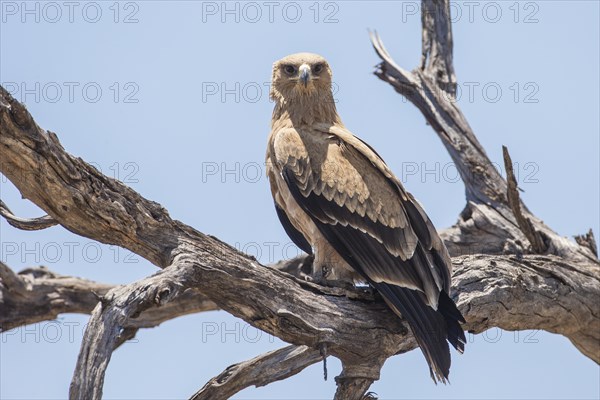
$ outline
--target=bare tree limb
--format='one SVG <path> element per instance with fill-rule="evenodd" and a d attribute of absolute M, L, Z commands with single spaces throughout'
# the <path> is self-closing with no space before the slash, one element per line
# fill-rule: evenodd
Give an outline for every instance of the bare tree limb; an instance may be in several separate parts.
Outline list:
<path fill-rule="evenodd" d="M 337 388 L 334 399 L 355 400 L 361 400 L 366 397 L 365 395 L 369 388 L 376 379 L 357 376 L 347 376 L 343 374 L 335 378 L 337 386 Z"/>
<path fill-rule="evenodd" d="M 521 202 L 518 190 L 516 179 L 514 174 L 512 161 L 506 146 L 502 146 L 505 167 L 507 174 L 508 187 L 507 190 L 507 200 L 517 221 L 519 227 L 530 243 L 534 253 L 543 253 L 546 251 L 547 247 L 538 231 L 534 227 L 530 219 L 524 216 L 521 209 Z"/>
<path fill-rule="evenodd" d="M 422 48 L 421 69 L 432 81 L 436 82 L 437 86 L 454 97 L 456 92 L 456 78 L 453 65 L 453 45 L 449 2 L 430 0 L 426 0 L 421 3 L 422 11 Z"/>
<path fill-rule="evenodd" d="M 106 293 L 111 286 L 83 279 L 63 276 L 54 273 L 43 267 L 26 269 L 17 274 L 0 261 L 0 333 L 19 326 L 57 318 L 60 313 L 89 313 L 98 302 L 98 297 Z"/>
<path fill-rule="evenodd" d="M 21 218 L 15 216 L 5 203 L 0 199 L 0 216 L 4 217 L 10 225 L 16 228 L 23 230 L 40 230 L 48 228 L 54 226 L 58 224 L 53 218 L 47 215 L 41 217 L 29 219 Z"/>
<path fill-rule="evenodd" d="M 597 301 L 600 291 L 600 265 L 568 262 L 556 256 L 548 255 L 506 256 L 475 255 L 454 258 L 453 293 L 458 294 L 458 306 L 466 317 L 468 330 L 474 333 L 480 333 L 492 327 L 498 327 L 509 331 L 529 329 L 539 329 L 566 336 L 583 354 L 600 364 L 600 305 Z"/>
<path fill-rule="evenodd" d="M 417 347 L 413 337 L 387 310 L 381 301 L 356 300 L 318 292 L 314 285 L 308 292 L 298 280 L 287 278 L 277 271 L 256 266 L 254 271 L 235 266 L 226 274 L 223 266 L 211 261 L 204 265 L 195 258 L 187 259 L 182 256 L 176 267 L 169 267 L 155 276 L 123 288 L 113 294 L 107 295 L 102 307 L 96 308 L 85 336 L 82 354 L 93 355 L 80 358 L 76 371 L 88 371 L 73 383 L 79 390 L 72 393 L 72 398 L 98 398 L 105 367 L 123 326 L 128 324 L 127 320 L 153 304 L 164 302 L 191 287 L 210 292 L 210 297 L 234 314 L 240 316 L 253 325 L 285 340 L 315 348 L 326 342 L 332 354 L 346 361 L 351 368 L 345 369 L 340 380 L 340 396 L 347 396 L 348 387 L 368 387 L 366 380 L 372 381 L 378 378 L 381 360 L 390 356 L 389 352 L 405 352 Z M 509 330 L 542 329 L 567 336 L 581 352 L 596 361 L 600 362 L 600 310 L 595 301 L 600 294 L 600 268 L 596 265 L 582 267 L 564 262 L 556 256 L 490 256 L 481 255 L 454 258 L 455 271 L 453 292 L 457 293 L 458 305 L 468 321 L 466 328 L 478 334 L 494 326 Z M 243 299 L 230 291 L 219 290 L 229 284 L 246 293 Z M 215 275 L 210 280 L 213 291 L 204 283 L 211 273 Z M 273 274 L 270 284 L 264 282 L 269 274 Z M 281 304 L 288 304 L 286 309 L 280 308 Z"/>
<path fill-rule="evenodd" d="M 209 381 L 206 385 L 189 399 L 194 400 L 223 400 L 228 399 L 243 389 L 252 386 L 258 387 L 267 385 L 273 382 L 285 379 L 298 373 L 305 368 L 322 360 L 321 356 L 319 351 L 305 346 L 297 346 L 292 345 L 263 354 L 250 360 L 229 366 L 220 374 Z"/>
<path fill-rule="evenodd" d="M 335 378 L 337 388 L 334 399 L 337 400 L 361 400 L 366 397 L 365 395 L 372 383 L 380 378 L 379 374 L 385 360 L 375 360 L 368 363 L 356 363 L 348 364 L 342 363 L 342 373 Z"/>
<path fill-rule="evenodd" d="M 592 266 L 590 270 L 574 265 L 566 264 L 554 256 L 528 256 L 521 258 L 514 256 L 501 257 L 480 255 L 454 258 L 455 286 L 452 291 L 459 294 L 459 306 L 469 321 L 467 328 L 474 333 L 479 333 L 493 327 L 499 327 L 508 330 L 523 330 L 528 325 L 551 332 L 564 334 L 568 331 L 567 337 L 585 354 L 597 362 L 600 362 L 600 309 L 595 302 L 600 291 L 600 267 Z M 339 395 L 350 396 L 346 393 L 356 393 L 356 385 L 365 385 L 366 391 L 373 379 L 345 379 L 343 374 L 337 380 L 340 384 Z M 407 337 L 407 345 L 404 352 L 414 348 L 412 337 Z M 582 331 L 577 331 L 577 326 L 586 328 Z"/>
<path fill-rule="evenodd" d="M 576 242 L 581 246 L 589 248 L 596 257 L 598 256 L 598 251 L 595 238 L 591 228 L 586 234 L 582 235 L 576 235 L 575 238 Z"/>
<path fill-rule="evenodd" d="M 150 277 L 132 284 L 111 289 L 95 308 L 86 329 L 70 390 L 70 399 L 97 399 L 101 398 L 105 372 L 113 351 L 123 340 L 122 335 L 130 336 L 130 332 L 125 330 L 131 320 L 136 318 L 144 311 L 167 303 L 190 288 L 185 279 L 178 279 L 180 272 L 179 265 L 177 263 Z"/>
<path fill-rule="evenodd" d="M 81 278 L 61 275 L 50 270 L 45 267 L 27 268 L 15 274 L 8 266 L 0 261 L 0 333 L 25 325 L 56 319 L 58 315 L 65 313 L 78 313 L 91 314 L 96 305 L 109 290 L 117 287 L 118 285 L 100 283 Z M 151 328 L 159 325 L 163 322 L 181 316 L 200 312 L 218 310 L 216 304 L 196 290 L 189 290 L 175 300 L 162 307 L 149 309 L 130 321 L 127 327 L 132 338 L 138 328 Z M 312 257 L 300 256 L 290 260 L 283 260 L 269 267 L 283 271 L 295 276 L 306 285 L 310 285 L 308 272 L 311 268 Z M 325 292 L 340 296 L 345 295 L 349 297 L 364 296 L 361 298 L 372 299 L 369 295 L 333 288 L 320 288 Z"/>
<path fill-rule="evenodd" d="M 507 182 L 494 167 L 456 103 L 451 88 L 454 77 L 451 55 L 443 53 L 452 51 L 451 29 L 447 13 L 449 0 L 422 0 L 423 23 L 423 43 L 433 42 L 422 53 L 429 56 L 429 61 L 424 68 L 418 68 L 409 72 L 397 65 L 385 48 L 381 39 L 377 33 L 371 34 L 371 41 L 376 52 L 382 61 L 374 73 L 419 108 L 428 122 L 439 136 L 454 162 L 465 185 L 467 204 L 456 225 L 445 231 L 444 239 L 451 255 L 482 253 L 499 254 L 524 252 L 528 239 L 522 230 L 507 197 L 509 190 Z M 540 239 L 535 241 L 531 248 L 577 261 L 598 263 L 597 256 L 586 246 L 581 246 L 557 234 L 531 213 L 519 199 L 520 216 L 530 221 L 531 228 Z M 438 78 L 448 82 L 438 86 Z"/>
<path fill-rule="evenodd" d="M 386 358 L 398 350 L 400 340 L 408 333 L 401 321 L 389 313 L 382 302 L 359 301 L 317 291 L 314 284 L 302 282 L 276 270 L 245 262 L 241 257 L 225 259 L 206 253 L 213 249 L 197 250 L 203 254 L 194 254 L 195 243 L 176 257 L 175 264 L 152 277 L 119 289 L 106 295 L 102 305 L 95 309 L 85 334 L 71 392 L 71 398 L 99 398 L 105 369 L 123 326 L 128 325 L 128 320 L 155 303 L 154 299 L 167 287 L 169 297 L 161 297 L 162 305 L 166 299 L 183 293 L 189 288 L 195 288 L 206 294 L 222 308 L 242 318 L 252 325 L 292 343 L 317 348 L 323 343 L 327 343 L 329 353 L 343 360 L 363 360 L 367 363 L 376 355 L 387 354 Z M 355 339 L 359 334 L 361 345 Z"/>
<path fill-rule="evenodd" d="M 436 82 L 431 80 L 430 75 L 436 75 L 435 69 L 416 69 L 410 72 L 397 65 L 385 48 L 381 39 L 377 33 L 371 33 L 371 39 L 374 49 L 383 62 L 378 65 L 374 75 L 393 86 L 396 91 L 404 96 L 416 106 L 423 114 L 428 122 L 438 134 L 454 162 L 465 185 L 467 201 L 473 201 L 490 204 L 510 213 L 504 206 L 506 184 L 489 160 L 486 154 L 463 115 L 456 105 L 453 95 L 436 86 Z M 434 25 L 422 27 L 424 32 L 437 30 L 437 20 L 442 15 L 434 13 L 430 19 L 426 17 L 424 21 Z M 445 63 L 451 62 L 451 58 L 445 57 L 437 52 L 435 60 L 445 59 Z M 429 65 L 433 67 L 443 63 L 430 61 Z M 437 46 L 440 50 L 449 47 Z M 449 81 L 448 85 L 453 86 Z"/>
<path fill-rule="evenodd" d="M 164 267 L 170 264 L 173 256 L 171 252 L 177 245 L 179 226 L 159 204 L 145 199 L 136 192 L 119 181 L 105 176 L 92 166 L 64 151 L 55 134 L 39 128 L 25 107 L 13 98 L 4 88 L 0 88 L 0 142 L 2 154 L 1 172 L 18 188 L 22 195 L 40 207 L 67 229 L 77 234 L 108 244 L 118 244 L 149 260 L 157 266 Z"/>
<path fill-rule="evenodd" d="M 0 261 L 0 333 L 23 325 L 55 319 L 61 313 L 79 313 L 90 314 L 99 301 L 112 289 L 116 288 L 116 285 L 103 284 L 85 279 L 61 275 L 42 267 L 25 269 L 17 274 Z M 154 308 L 144 312 L 138 317 L 129 321 L 127 328 L 149 328 L 157 326 L 165 321 L 180 316 L 205 311 L 216 310 L 217 306 L 205 296 L 197 291 L 190 290 L 176 300 L 160 308 Z"/>

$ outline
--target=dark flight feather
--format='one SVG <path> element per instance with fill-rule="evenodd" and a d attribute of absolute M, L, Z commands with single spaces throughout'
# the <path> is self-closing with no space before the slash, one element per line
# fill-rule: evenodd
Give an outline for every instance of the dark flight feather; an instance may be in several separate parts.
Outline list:
<path fill-rule="evenodd" d="M 404 228 L 393 228 L 350 211 L 346 208 L 317 194 L 298 181 L 298 177 L 291 168 L 283 167 L 282 172 L 283 178 L 297 203 L 311 218 L 319 230 L 335 250 L 368 282 L 382 294 L 388 304 L 407 320 L 428 362 L 433 380 L 447 381 L 451 360 L 447 341 L 460 352 L 464 351 L 465 336 L 459 322 L 465 321 L 448 294 L 450 277 L 442 255 L 432 247 L 432 234 L 429 222 L 420 206 L 409 198 L 403 204 L 410 225 Z M 406 229 L 412 229 L 418 240 L 416 244 L 410 242 L 407 247 L 414 246 L 413 257 L 404 260 L 390 253 L 387 249 L 406 242 Z M 437 295 L 437 310 L 428 305 L 427 293 L 434 290 Z M 310 165 L 302 165 L 303 181 L 311 170 Z M 308 162 L 308 160 L 296 160 L 294 166 L 298 166 Z"/>
<path fill-rule="evenodd" d="M 293 226 L 284 210 L 280 208 L 276 203 L 275 205 L 276 211 L 279 219 L 285 231 L 288 236 L 294 243 L 297 246 L 306 253 L 311 255 L 313 254 L 311 245 L 309 243 L 302 233 Z"/>

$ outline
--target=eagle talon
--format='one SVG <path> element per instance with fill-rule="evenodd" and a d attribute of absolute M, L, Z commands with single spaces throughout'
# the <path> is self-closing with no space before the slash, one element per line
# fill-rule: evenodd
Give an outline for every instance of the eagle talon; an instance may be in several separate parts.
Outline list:
<path fill-rule="evenodd" d="M 360 291 L 361 290 L 365 293 L 370 296 L 375 296 L 376 293 L 378 293 L 373 287 L 369 285 L 369 286 L 360 287 Z"/>
<path fill-rule="evenodd" d="M 319 280 L 315 279 L 315 281 L 314 282 L 324 286 L 336 288 L 340 288 L 349 291 L 356 291 L 356 287 L 352 282 L 344 281 L 346 280 L 334 279 L 326 279 L 322 277 Z"/>

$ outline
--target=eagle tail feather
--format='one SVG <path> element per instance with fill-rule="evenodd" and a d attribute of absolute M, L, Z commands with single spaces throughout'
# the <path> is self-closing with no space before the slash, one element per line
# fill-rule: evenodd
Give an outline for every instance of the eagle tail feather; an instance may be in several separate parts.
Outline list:
<path fill-rule="evenodd" d="M 448 383 L 448 379 L 451 361 L 448 340 L 459 351 L 464 350 L 464 333 L 458 321 L 464 321 L 460 313 L 450 298 L 442 291 L 440 295 L 441 307 L 436 311 L 425 303 L 422 298 L 422 294 L 414 290 L 384 283 L 371 283 L 380 292 L 391 307 L 407 320 L 416 339 L 428 363 L 432 379 L 436 382 Z"/>
<path fill-rule="evenodd" d="M 466 322 L 463 316 L 456 306 L 454 302 L 445 291 L 441 291 L 438 302 L 438 310 L 444 317 L 446 321 L 448 333 L 448 340 L 455 349 L 462 354 L 464 352 L 466 341 L 465 333 L 460 324 Z"/>

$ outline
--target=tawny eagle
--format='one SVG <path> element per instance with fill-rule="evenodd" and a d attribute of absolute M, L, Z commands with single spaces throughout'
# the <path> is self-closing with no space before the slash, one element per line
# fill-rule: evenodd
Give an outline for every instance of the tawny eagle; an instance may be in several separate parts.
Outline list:
<path fill-rule="evenodd" d="M 332 72 L 326 60 L 317 54 L 300 53 L 288 56 L 274 63 L 270 96 L 275 103 L 267 152 L 267 172 L 278 216 L 286 232 L 298 247 L 307 253 L 314 254 L 314 276 L 326 281 L 364 282 L 369 284 L 379 292 L 393 311 L 407 320 L 428 363 L 433 381 L 447 382 L 450 366 L 449 342 L 460 352 L 464 352 L 465 336 L 460 324 L 465 320 L 450 297 L 451 263 L 447 250 L 422 207 L 403 186 L 375 150 L 348 130 L 337 113 L 331 88 Z"/>

